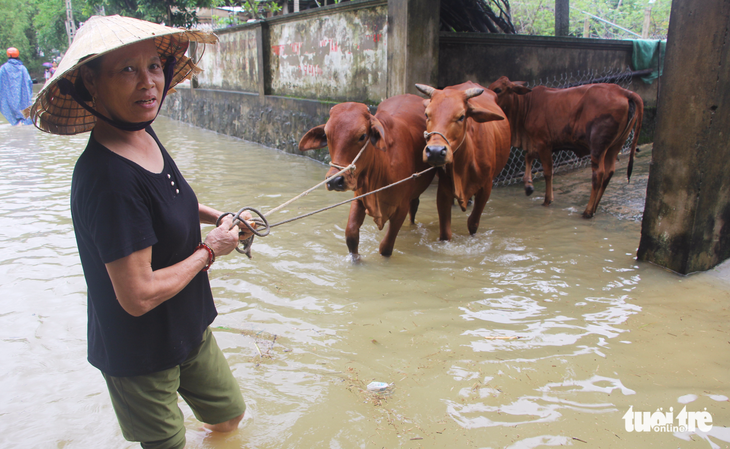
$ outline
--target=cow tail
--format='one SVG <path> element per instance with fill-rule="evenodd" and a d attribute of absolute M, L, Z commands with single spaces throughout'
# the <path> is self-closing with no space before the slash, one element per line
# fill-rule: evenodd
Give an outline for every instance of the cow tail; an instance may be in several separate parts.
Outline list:
<path fill-rule="evenodd" d="M 644 110 L 643 101 L 639 95 L 631 91 L 627 91 L 627 95 L 629 102 L 629 108 L 631 113 L 632 105 L 634 110 L 632 116 L 629 120 L 629 130 L 633 129 L 634 133 L 633 139 L 631 144 L 629 160 L 627 170 L 627 182 L 630 182 L 630 178 L 633 170 L 633 163 L 635 155 L 643 120 L 643 114 Z"/>

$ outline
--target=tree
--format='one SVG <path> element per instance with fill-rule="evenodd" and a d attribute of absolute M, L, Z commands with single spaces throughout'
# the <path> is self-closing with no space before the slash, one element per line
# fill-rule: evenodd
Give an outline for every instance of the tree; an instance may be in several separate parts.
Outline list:
<path fill-rule="evenodd" d="M 626 32 L 607 23 L 595 19 L 583 13 L 583 11 L 620 26 L 640 35 L 642 31 L 645 11 L 648 7 L 652 7 L 649 37 L 657 39 L 666 39 L 668 28 L 671 5 L 671 0 L 657 0 L 651 5 L 648 0 L 570 0 L 570 35 L 581 38 L 584 34 L 585 19 L 588 18 L 590 37 L 608 39 L 638 38 L 634 35 Z M 511 0 L 513 22 L 518 34 L 543 35 L 554 35 L 554 0 Z"/>
<path fill-rule="evenodd" d="M 3 51 L 0 55 L 0 64 L 4 64 L 7 60 L 7 55 L 5 50 L 10 47 L 14 47 L 18 49 L 20 53 L 20 58 L 24 63 L 31 73 L 31 76 L 36 77 L 41 73 L 42 62 L 37 50 L 37 43 L 36 34 L 31 23 L 34 12 L 34 6 L 32 2 L 28 2 L 21 0 L 0 0 L 0 11 L 4 11 L 0 18 L 0 47 Z"/>
<path fill-rule="evenodd" d="M 68 48 L 68 38 L 65 25 L 66 13 L 66 9 L 65 0 L 35 0 L 35 14 L 32 20 L 32 24 L 37 34 L 38 45 L 40 52 L 48 56 L 61 54 Z M 87 20 L 91 13 L 85 0 L 74 0 L 72 4 L 74 19 L 78 28 L 79 24 Z"/>
<path fill-rule="evenodd" d="M 209 7 L 212 5 L 214 0 L 87 0 L 88 7 L 95 9 L 104 8 L 106 14 L 117 14 L 141 19 L 157 23 L 163 23 L 169 26 L 188 28 L 197 23 L 196 8 Z"/>

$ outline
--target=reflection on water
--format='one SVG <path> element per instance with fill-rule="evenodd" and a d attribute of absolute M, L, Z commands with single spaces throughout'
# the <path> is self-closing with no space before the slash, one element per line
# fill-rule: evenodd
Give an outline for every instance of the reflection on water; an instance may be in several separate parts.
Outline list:
<path fill-rule="evenodd" d="M 344 240 L 347 206 L 273 229 L 271 236 L 255 240 L 252 261 L 236 253 L 218 259 L 210 274 L 219 313 L 213 328 L 247 399 L 248 409 L 241 430 L 228 436 L 206 434 L 185 405 L 190 448 L 508 447 L 521 448 L 586 444 L 590 447 L 727 447 L 730 440 L 728 317 L 730 276 L 725 268 L 683 279 L 634 260 L 641 224 L 601 214 L 586 222 L 570 203 L 541 207 L 542 198 L 526 198 L 519 187 L 495 189 L 476 236 L 466 235 L 466 215 L 455 209 L 453 242 L 439 242 L 434 187 L 423 195 L 416 225 L 404 225 L 391 258 L 377 255 L 382 234 L 368 217 L 361 233 L 362 263 L 349 260 Z M 59 137 L 0 123 L 0 357 L 0 447 L 135 448 L 121 438 L 101 375 L 86 362 L 85 286 L 76 250 L 68 206 L 71 171 L 89 136 Z M 322 180 L 327 168 L 319 163 L 159 118 L 154 127 L 203 203 L 231 212 L 247 204 L 266 212 Z M 714 426 L 711 432 L 627 432 L 623 416 L 631 406 L 637 411 L 680 409 L 711 412 Z M 320 189 L 269 218 L 276 221 L 323 207 L 347 197 Z M 372 380 L 391 385 L 382 394 L 365 389 Z"/>

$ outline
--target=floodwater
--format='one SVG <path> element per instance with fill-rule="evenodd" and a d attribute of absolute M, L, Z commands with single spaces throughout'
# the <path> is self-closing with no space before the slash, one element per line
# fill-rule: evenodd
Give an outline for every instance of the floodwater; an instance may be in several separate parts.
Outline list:
<path fill-rule="evenodd" d="M 270 236 L 256 239 L 251 260 L 237 253 L 218 259 L 209 274 L 220 315 L 212 325 L 249 405 L 240 430 L 225 436 L 206 433 L 183 402 L 189 448 L 532 448 L 564 445 L 591 448 L 725 448 L 730 446 L 730 270 L 727 266 L 684 278 L 635 259 L 641 223 L 617 218 L 603 210 L 590 222 L 579 217 L 586 203 L 570 204 L 559 193 L 552 208 L 541 207 L 543 184 L 538 182 L 534 197 L 526 198 L 520 186 L 495 188 L 476 236 L 466 236 L 466 214 L 454 209 L 454 241 L 439 243 L 434 187 L 423 195 L 416 225 L 404 225 L 390 259 L 376 253 L 382 234 L 368 217 L 362 231 L 360 264 L 350 261 L 344 240 L 347 206 L 274 228 Z M 0 448 L 138 448 L 122 439 L 101 374 L 86 361 L 86 288 L 77 254 L 68 205 L 72 168 L 89 135 L 59 137 L 2 123 L 0 133 Z M 320 181 L 328 168 L 320 163 L 203 130 L 160 117 L 154 127 L 203 203 L 230 212 L 247 205 L 268 211 Z M 276 221 L 325 206 L 351 196 L 319 189 L 269 218 Z M 693 429 L 678 429 L 685 414 L 702 425 Z M 366 388 L 372 381 L 390 384 L 385 391 L 373 392 Z M 643 429 L 647 421 L 672 428 Z"/>

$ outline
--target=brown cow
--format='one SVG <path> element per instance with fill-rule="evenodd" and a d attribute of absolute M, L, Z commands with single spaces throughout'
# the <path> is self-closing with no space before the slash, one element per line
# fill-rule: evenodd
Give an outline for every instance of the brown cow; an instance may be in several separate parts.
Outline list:
<path fill-rule="evenodd" d="M 552 184 L 553 171 L 552 151 L 571 150 L 579 157 L 590 155 L 592 168 L 592 186 L 590 199 L 583 214 L 583 218 L 591 218 L 596 212 L 598 205 L 615 170 L 615 163 L 624 143 L 633 129 L 634 135 L 631 145 L 627 174 L 629 181 L 643 117 L 643 101 L 637 94 L 613 84 L 594 84 L 562 89 L 539 86 L 532 89 L 525 87 L 523 82 L 513 82 L 503 76 L 489 86 L 498 96 L 497 102 L 509 119 L 512 131 L 512 146 L 522 148 L 526 153 L 526 165 L 524 181 L 526 194 L 530 195 L 534 190 L 532 183 L 532 162 L 536 156 L 543 165 L 546 188 L 544 206 L 550 205 L 554 199 Z"/>
<path fill-rule="evenodd" d="M 510 151 L 510 126 L 503 113 L 496 103 L 496 94 L 475 83 L 468 82 L 440 90 L 418 83 L 416 87 L 431 98 L 424 101 L 426 109 L 428 143 L 423 152 L 423 160 L 433 166 L 440 167 L 437 197 L 437 205 L 441 240 L 451 240 L 451 208 L 455 197 L 462 211 L 466 211 L 468 200 L 474 195 L 473 209 L 467 221 L 468 231 L 473 235 L 477 231 L 482 213 L 491 193 L 493 178 L 500 173 L 508 159 Z"/>
<path fill-rule="evenodd" d="M 415 95 L 399 95 L 383 101 L 378 107 L 374 116 L 365 104 L 348 102 L 336 105 L 330 109 L 330 117 L 326 124 L 311 129 L 304 135 L 299 144 L 300 151 L 329 147 L 332 168 L 327 172 L 327 177 L 331 177 L 354 160 L 358 153 L 363 150 L 354 170 L 329 181 L 327 185 L 328 190 L 344 191 L 353 190 L 357 196 L 401 180 L 428 168 L 420 156 L 425 144 L 423 133 L 426 129 L 423 100 Z M 381 242 L 379 250 L 383 256 L 391 256 L 398 232 L 409 212 L 413 224 L 421 195 L 433 180 L 435 169 L 414 179 L 352 202 L 346 232 L 346 243 L 352 256 L 358 258 L 359 231 L 366 214 L 371 215 L 381 231 L 386 222 L 390 222 L 386 235 Z"/>

